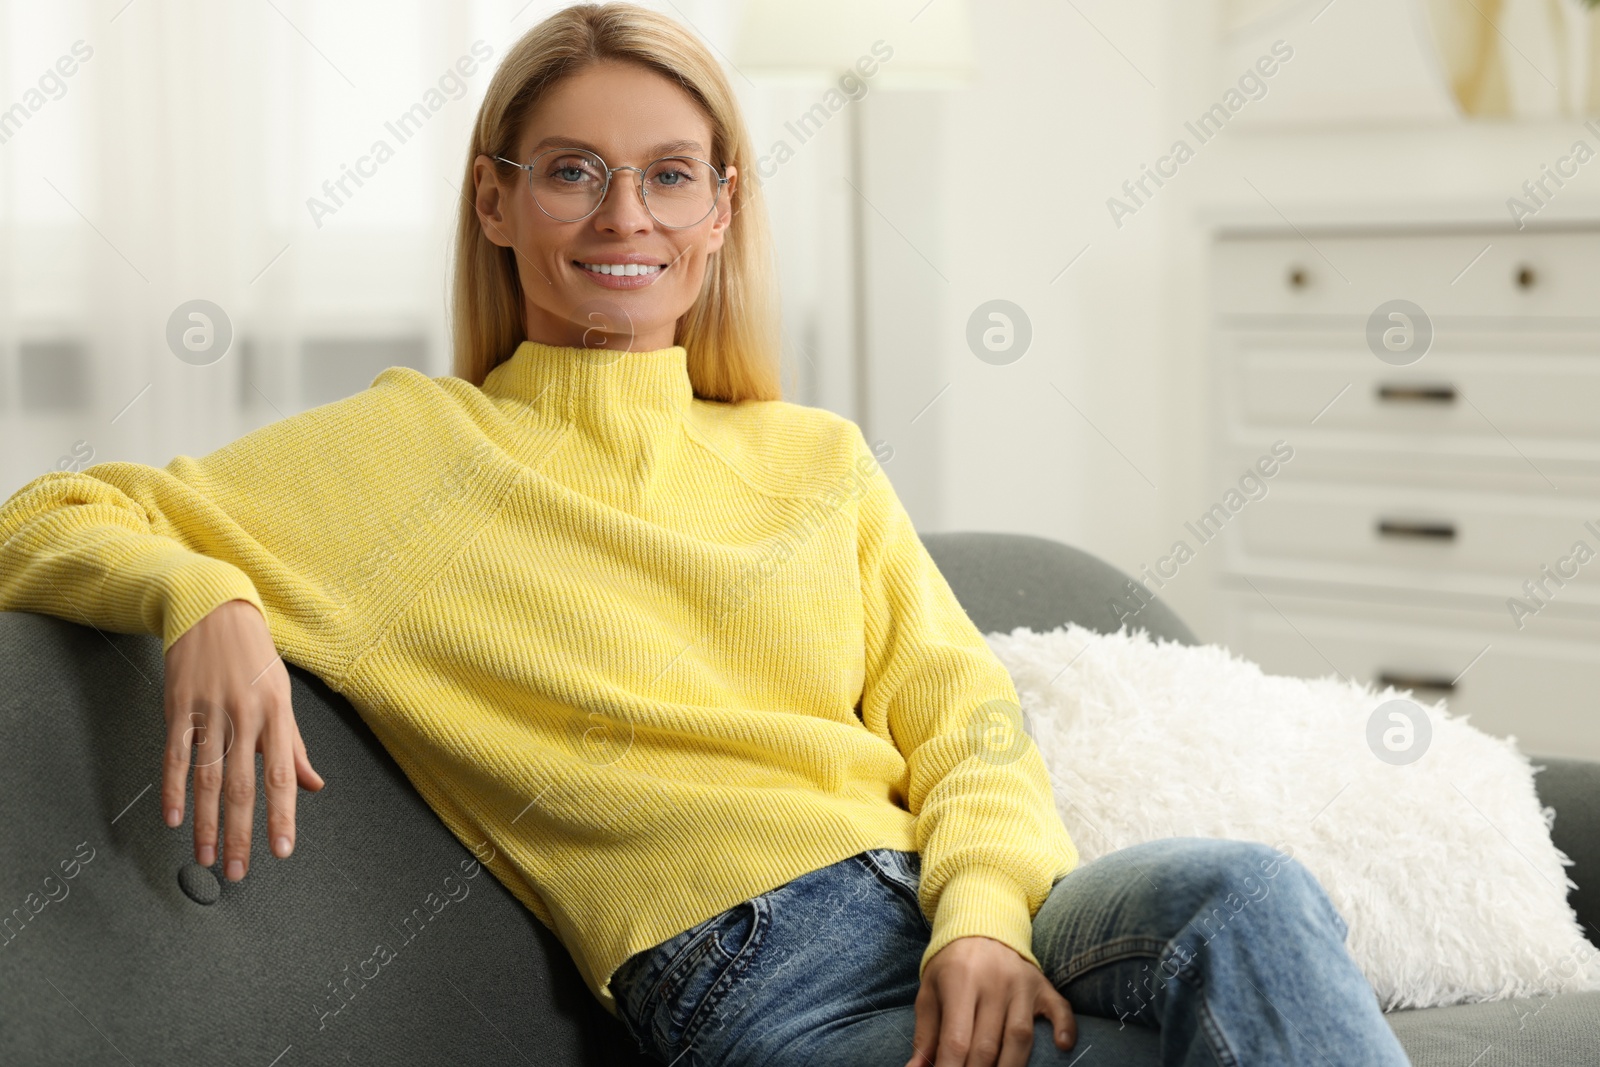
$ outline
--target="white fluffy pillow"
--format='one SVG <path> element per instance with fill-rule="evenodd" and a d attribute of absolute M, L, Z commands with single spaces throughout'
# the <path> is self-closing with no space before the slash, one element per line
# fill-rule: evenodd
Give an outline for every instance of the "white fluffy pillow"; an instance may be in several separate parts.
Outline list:
<path fill-rule="evenodd" d="M 1085 864 L 1122 847 L 1168 836 L 1226 837 L 1274 844 L 1316 874 L 1350 927 L 1347 945 L 1388 1010 L 1600 988 L 1600 951 L 1586 940 L 1566 899 L 1570 859 L 1551 843 L 1552 809 L 1540 809 L 1531 766 L 1513 741 L 1494 738 L 1437 705 L 1419 705 L 1413 763 L 1380 758 L 1388 711 L 1372 724 L 1377 707 L 1404 694 L 1326 678 L 1311 680 L 1271 675 L 1220 647 L 1152 642 L 1144 632 L 1101 635 L 1074 625 L 1043 634 L 1022 628 L 985 637 L 1014 680 L 1027 724 L 1052 774 L 1058 808 Z"/>

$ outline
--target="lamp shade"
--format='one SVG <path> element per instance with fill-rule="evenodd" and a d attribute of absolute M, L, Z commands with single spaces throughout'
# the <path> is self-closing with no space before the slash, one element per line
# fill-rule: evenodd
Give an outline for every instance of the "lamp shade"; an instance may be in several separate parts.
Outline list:
<path fill-rule="evenodd" d="M 962 0 L 791 0 L 743 0 L 739 7 L 739 28 L 732 57 L 733 64 L 746 75 L 776 82 L 812 82 L 832 79 L 863 62 L 877 67 L 873 83 L 888 88 L 945 88 L 970 82 L 975 76 L 967 6 Z"/>
<path fill-rule="evenodd" d="M 1473 118 L 1560 119 L 1600 114 L 1600 13 L 1591 1 L 1542 4 L 1536 0 L 1495 0 L 1492 4 L 1470 0 L 1423 0 L 1428 25 L 1452 91 L 1462 113 Z"/>

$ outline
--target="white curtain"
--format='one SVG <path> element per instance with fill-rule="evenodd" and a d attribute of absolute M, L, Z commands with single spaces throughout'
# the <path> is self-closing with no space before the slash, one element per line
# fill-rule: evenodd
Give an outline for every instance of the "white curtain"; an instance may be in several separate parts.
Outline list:
<path fill-rule="evenodd" d="M 541 12 L 535 4 L 514 24 L 497 3 L 143 0 L 38 4 L 19 2 L 0 5 L 0 46 L 6 59 L 0 118 L 0 367 L 5 493 L 48 469 L 115 459 L 161 464 L 178 453 L 202 454 L 257 426 L 364 385 L 387 362 L 412 362 L 431 373 L 444 374 L 446 252 L 467 130 L 495 59 Z M 221 358 L 181 360 L 168 344 L 167 323 L 174 310 L 191 300 L 211 301 L 231 326 L 232 342 Z M 306 205 L 382 139 L 394 146 L 393 156 L 320 219 Z M 441 84 L 450 91 L 403 144 L 384 127 Z M 472 77 L 449 77 L 459 57 L 475 55 L 493 52 Z"/>

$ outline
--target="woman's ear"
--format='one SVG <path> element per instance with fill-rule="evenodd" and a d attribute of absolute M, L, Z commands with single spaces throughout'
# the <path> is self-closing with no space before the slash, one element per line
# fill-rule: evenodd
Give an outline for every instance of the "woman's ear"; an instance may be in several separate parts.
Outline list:
<path fill-rule="evenodd" d="M 482 231 L 487 239 L 497 246 L 511 247 L 510 225 L 505 216 L 505 209 L 508 193 L 500 184 L 500 177 L 494 159 L 481 153 L 474 160 L 473 174 L 474 184 L 474 205 Z"/>
<path fill-rule="evenodd" d="M 728 180 L 717 202 L 716 216 L 709 234 L 706 249 L 708 255 L 720 250 L 728 227 L 731 223 L 734 212 L 733 201 L 738 176 L 737 168 L 730 164 L 724 168 Z"/>

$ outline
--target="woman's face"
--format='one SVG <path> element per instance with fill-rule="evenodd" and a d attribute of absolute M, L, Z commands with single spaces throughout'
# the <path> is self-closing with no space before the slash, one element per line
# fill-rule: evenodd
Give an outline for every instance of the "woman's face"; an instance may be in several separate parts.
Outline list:
<path fill-rule="evenodd" d="M 673 345 L 677 322 L 699 295 L 710 255 L 719 250 L 731 220 L 735 167 L 724 168 L 727 179 L 709 216 L 689 228 L 671 229 L 657 223 L 640 199 L 638 170 L 616 173 L 599 207 L 584 220 L 564 223 L 548 216 L 533 200 L 527 171 L 514 169 L 480 154 L 475 161 L 476 210 L 485 235 L 496 245 L 513 248 L 525 301 L 526 337 L 549 344 L 648 351 Z M 685 155 L 721 165 L 712 155 L 710 122 L 681 86 L 633 62 L 603 61 L 565 78 L 545 93 L 529 116 L 519 143 L 505 158 L 526 164 L 547 147 L 587 147 L 612 167 L 628 165 L 642 168 L 663 155 Z M 665 268 L 654 274 L 612 278 L 595 274 L 581 265 L 617 261 L 636 253 Z"/>

